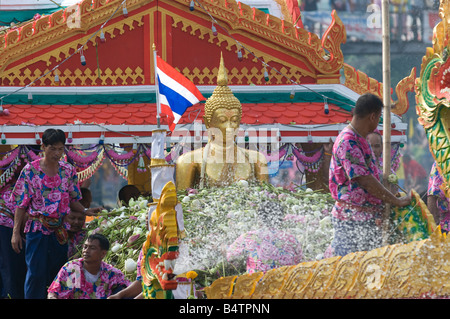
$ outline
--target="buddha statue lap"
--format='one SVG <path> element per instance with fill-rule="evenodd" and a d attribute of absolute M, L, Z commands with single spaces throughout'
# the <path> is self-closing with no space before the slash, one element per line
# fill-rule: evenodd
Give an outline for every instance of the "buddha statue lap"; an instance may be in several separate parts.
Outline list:
<path fill-rule="evenodd" d="M 268 182 L 268 170 L 266 157 L 261 153 L 255 150 L 248 150 L 237 145 L 235 141 L 240 125 L 242 114 L 242 107 L 240 102 L 233 94 L 227 85 L 228 80 L 222 56 L 217 79 L 217 85 L 211 97 L 207 99 L 203 118 L 208 134 L 208 142 L 205 146 L 183 154 L 176 161 L 176 184 L 178 189 L 213 187 L 227 186 L 240 180 Z"/>

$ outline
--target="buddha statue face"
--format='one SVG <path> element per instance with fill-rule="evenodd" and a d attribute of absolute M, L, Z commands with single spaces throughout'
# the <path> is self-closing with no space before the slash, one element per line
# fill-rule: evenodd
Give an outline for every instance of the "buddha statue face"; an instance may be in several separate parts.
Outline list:
<path fill-rule="evenodd" d="M 221 59 L 218 75 L 218 85 L 209 99 L 205 102 L 205 112 L 204 119 L 205 125 L 209 132 L 210 136 L 215 142 L 220 144 L 222 142 L 224 146 L 233 143 L 239 129 L 242 113 L 242 107 L 240 102 L 233 94 L 227 85 L 227 75 L 222 56 Z"/>
<path fill-rule="evenodd" d="M 240 125 L 241 115 L 238 109 L 234 108 L 230 109 L 226 108 L 217 108 L 213 113 L 211 120 L 209 123 L 208 128 L 212 137 L 216 142 L 220 144 L 221 142 L 225 145 L 230 145 L 233 143 L 238 131 Z"/>

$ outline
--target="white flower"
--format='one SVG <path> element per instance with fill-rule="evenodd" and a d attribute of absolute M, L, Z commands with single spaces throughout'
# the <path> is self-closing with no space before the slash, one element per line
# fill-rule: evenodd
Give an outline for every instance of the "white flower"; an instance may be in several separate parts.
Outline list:
<path fill-rule="evenodd" d="M 398 182 L 398 178 L 396 174 L 390 174 L 388 177 L 388 182 L 392 184 L 397 184 Z"/>
<path fill-rule="evenodd" d="M 129 258 L 125 261 L 125 271 L 127 272 L 131 272 L 136 271 L 137 268 L 137 264 L 133 259 Z"/>
<path fill-rule="evenodd" d="M 115 243 L 113 247 L 112 246 L 111 250 L 113 253 L 117 253 L 122 247 L 122 245 L 118 243 Z"/>
<path fill-rule="evenodd" d="M 201 207 L 201 203 L 198 199 L 194 199 L 191 204 L 192 208 L 199 208 Z"/>
<path fill-rule="evenodd" d="M 237 185 L 245 188 L 248 188 L 249 184 L 248 185 L 248 181 L 244 180 L 241 180 L 237 182 Z"/>
<path fill-rule="evenodd" d="M 190 196 L 186 196 L 182 199 L 182 203 L 188 203 L 190 200 Z"/>
<path fill-rule="evenodd" d="M 142 209 L 147 208 L 148 200 L 143 200 L 139 203 L 139 207 Z"/>

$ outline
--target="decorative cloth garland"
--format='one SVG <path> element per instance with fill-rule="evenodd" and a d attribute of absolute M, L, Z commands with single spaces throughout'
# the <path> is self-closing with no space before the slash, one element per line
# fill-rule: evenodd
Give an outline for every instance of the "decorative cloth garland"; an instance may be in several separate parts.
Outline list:
<path fill-rule="evenodd" d="M 144 156 L 151 160 L 151 144 L 138 144 L 137 148 L 122 152 L 117 151 L 115 146 L 108 144 L 97 144 L 83 149 L 72 146 L 66 146 L 65 152 L 67 161 L 77 168 L 78 176 L 81 182 L 91 177 L 98 169 L 101 165 L 105 157 L 109 159 L 112 165 L 122 178 L 128 179 L 128 166 L 137 159 L 138 161 L 138 172 L 145 172 L 147 169 L 144 164 Z M 319 149 L 308 152 L 303 151 L 302 148 L 290 143 L 285 143 L 276 152 L 264 153 L 269 163 L 273 161 L 280 161 L 281 165 L 285 160 L 296 159 L 296 168 L 304 174 L 304 170 L 314 173 L 319 171 L 323 163 L 324 153 L 324 148 L 320 147 Z M 0 188 L 6 185 L 13 177 L 22 160 L 26 163 L 41 158 L 33 150 L 24 145 L 21 145 L 5 153 L 1 153 L 0 168 L 3 172 L 0 176 Z M 399 167 L 401 154 L 400 149 L 400 143 L 393 143 L 391 151 L 391 167 L 393 172 L 397 171 Z M 176 145 L 167 150 L 166 160 L 169 164 L 173 164 L 177 157 L 189 149 L 178 147 Z M 126 149 L 120 147 L 121 151 Z"/>

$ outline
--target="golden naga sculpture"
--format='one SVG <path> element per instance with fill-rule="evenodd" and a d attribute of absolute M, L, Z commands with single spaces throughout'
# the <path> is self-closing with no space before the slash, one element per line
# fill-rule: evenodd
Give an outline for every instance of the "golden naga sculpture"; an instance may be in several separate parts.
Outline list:
<path fill-rule="evenodd" d="M 174 174 L 174 165 L 166 163 L 164 152 L 166 130 L 158 129 L 152 132 L 152 143 L 151 162 L 149 166 L 152 178 L 152 193 L 153 203 L 150 203 L 148 221 L 148 232 L 146 241 L 142 248 L 142 253 L 143 257 L 141 262 L 142 290 L 144 298 L 149 299 L 173 299 L 173 292 L 177 287 L 177 282 L 173 271 L 177 259 L 179 255 L 179 239 L 183 236 L 184 226 L 181 204 L 178 202 L 175 184 L 173 180 Z"/>
<path fill-rule="evenodd" d="M 352 253 L 343 257 L 339 256 L 329 258 L 318 261 L 312 261 L 273 269 L 265 273 L 256 273 L 238 276 L 223 277 L 213 282 L 211 286 L 204 288 L 208 299 L 238 299 L 243 298 L 264 299 L 268 298 L 279 299 L 338 299 L 403 298 L 448 297 L 450 293 L 450 245 L 448 237 L 440 231 L 439 226 L 434 233 L 427 239 L 408 243 L 385 246 L 374 250 Z"/>
<path fill-rule="evenodd" d="M 180 156 L 176 163 L 176 173 L 177 189 L 198 188 L 228 185 L 240 180 L 257 181 L 268 181 L 268 170 L 266 158 L 262 153 L 240 147 L 234 142 L 239 129 L 242 113 L 242 105 L 227 85 L 228 79 L 222 56 L 217 78 L 217 86 L 212 95 L 205 103 L 204 122 L 208 132 L 208 142 L 205 147 L 196 149 Z"/>
<path fill-rule="evenodd" d="M 426 49 L 426 53 L 422 60 L 420 77 L 416 79 L 415 92 L 416 90 L 416 111 L 419 117 L 418 121 L 424 127 L 429 143 L 430 150 L 436 162 L 438 170 L 442 176 L 444 181 L 443 189 L 445 189 L 447 196 L 450 196 L 448 184 L 450 180 L 450 137 L 449 133 L 450 125 L 450 64 L 448 43 L 450 34 L 449 30 L 450 24 L 450 2 L 447 0 L 441 0 L 439 10 L 439 15 L 442 20 L 435 27 L 433 31 L 433 46 Z"/>

